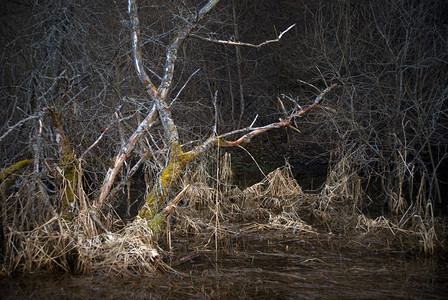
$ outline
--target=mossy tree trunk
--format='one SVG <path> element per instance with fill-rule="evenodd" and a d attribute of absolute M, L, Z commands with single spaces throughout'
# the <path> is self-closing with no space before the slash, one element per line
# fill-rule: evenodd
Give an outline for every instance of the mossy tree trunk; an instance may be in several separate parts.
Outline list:
<path fill-rule="evenodd" d="M 72 219 L 73 208 L 76 206 L 75 192 L 78 181 L 78 173 L 76 169 L 75 156 L 70 146 L 69 140 L 65 134 L 63 127 L 61 112 L 57 111 L 55 107 L 49 110 L 53 125 L 56 131 L 56 139 L 58 143 L 60 156 L 59 165 L 57 168 L 57 183 L 59 186 L 59 190 L 61 194 L 61 208 L 62 216 L 67 219 Z"/>

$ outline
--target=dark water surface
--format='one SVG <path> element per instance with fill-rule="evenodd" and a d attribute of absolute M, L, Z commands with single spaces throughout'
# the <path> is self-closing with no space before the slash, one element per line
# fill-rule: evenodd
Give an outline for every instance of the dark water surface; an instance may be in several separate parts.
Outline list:
<path fill-rule="evenodd" d="M 321 237 L 317 239 L 301 238 L 300 235 L 276 237 L 255 235 L 231 240 L 218 251 L 197 249 L 177 256 L 173 255 L 172 266 L 179 274 L 172 272 L 158 272 L 149 276 L 131 277 L 110 277 L 102 275 L 49 275 L 41 274 L 4 278 L 0 280 L 0 299 L 448 299 L 448 269 L 447 260 L 439 258 L 418 256 L 406 256 L 402 252 L 364 251 L 351 242 L 340 240 L 336 243 L 326 241 Z M 187 246 L 178 244 L 179 249 Z M 187 260 L 178 260 L 187 256 Z"/>

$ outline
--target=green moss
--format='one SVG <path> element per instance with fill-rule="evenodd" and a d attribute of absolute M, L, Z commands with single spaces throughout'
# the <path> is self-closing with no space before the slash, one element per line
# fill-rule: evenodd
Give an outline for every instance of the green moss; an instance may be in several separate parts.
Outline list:
<path fill-rule="evenodd" d="M 172 150 L 168 164 L 159 176 L 158 184 L 154 185 L 152 190 L 146 199 L 146 205 L 140 210 L 139 215 L 142 218 L 148 221 L 148 227 L 149 225 L 154 232 L 164 227 L 164 219 L 167 213 L 159 212 L 157 211 L 163 209 L 166 199 L 165 195 L 167 195 L 174 182 L 178 180 L 180 174 L 183 168 L 198 155 L 196 151 L 183 152 L 178 144 L 173 144 Z"/>
<path fill-rule="evenodd" d="M 67 215 L 70 219 L 70 209 L 75 202 L 75 188 L 77 183 L 78 175 L 74 161 L 74 155 L 71 151 L 68 145 L 68 140 L 69 139 L 65 138 L 61 141 L 62 145 L 62 153 L 60 161 L 61 167 L 63 170 L 64 178 L 58 178 L 58 184 L 65 190 L 61 191 L 64 196 L 62 200 L 61 206 L 63 215 Z M 64 180 L 67 182 L 64 184 Z"/>
<path fill-rule="evenodd" d="M 71 213 L 70 210 L 75 202 L 75 194 L 76 186 L 78 178 L 78 174 L 76 170 L 75 161 L 75 157 L 70 147 L 69 139 L 66 136 L 64 132 L 62 118 L 62 113 L 55 108 L 51 108 L 49 111 L 52 121 L 53 125 L 60 136 L 60 139 L 59 143 L 61 155 L 59 162 L 62 170 L 63 170 L 63 177 L 59 177 L 57 180 L 58 184 L 61 189 L 61 192 L 63 196 L 61 205 L 62 213 L 65 216 L 70 217 Z"/>
<path fill-rule="evenodd" d="M 8 176 L 8 178 L 6 178 L 3 185 L 2 186 L 3 191 L 5 191 L 11 187 L 16 179 L 17 179 L 17 175 L 15 174 L 11 174 L 13 175 Z"/>
<path fill-rule="evenodd" d="M 151 220 L 147 222 L 148 227 L 150 228 L 153 233 L 153 237 L 156 241 L 159 238 L 161 234 L 163 229 L 163 225 L 165 224 L 165 220 L 167 215 L 166 213 L 158 213 L 160 214 L 156 214 Z"/>
<path fill-rule="evenodd" d="M 67 184 L 66 184 L 63 192 L 65 197 L 63 199 L 62 204 L 62 208 L 63 214 L 67 214 L 70 209 L 72 205 L 75 201 L 75 195 L 74 191 L 77 181 L 77 174 L 75 166 L 73 163 L 63 166 L 65 180 L 67 180 Z M 63 185 L 63 178 L 59 178 L 59 183 L 62 187 Z"/>
<path fill-rule="evenodd" d="M 29 165 L 34 162 L 34 159 L 25 159 L 27 160 L 23 160 L 16 163 L 10 167 L 1 172 L 0 173 L 0 182 L 4 181 L 8 177 L 21 169 L 26 166 Z"/>

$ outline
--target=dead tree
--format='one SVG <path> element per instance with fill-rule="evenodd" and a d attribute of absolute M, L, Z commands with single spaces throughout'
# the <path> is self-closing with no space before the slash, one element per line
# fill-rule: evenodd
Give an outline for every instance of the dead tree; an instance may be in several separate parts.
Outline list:
<path fill-rule="evenodd" d="M 167 49 L 163 75 L 157 88 L 146 72 L 144 67 L 140 36 L 140 31 L 136 0 L 129 0 L 129 9 L 133 56 L 136 72 L 149 98 L 153 104 L 152 109 L 121 148 L 112 162 L 101 187 L 100 193 L 95 202 L 96 207 L 100 208 L 109 201 L 112 187 L 118 172 L 127 158 L 135 148 L 138 141 L 152 129 L 155 123 L 160 122 L 164 132 L 164 144 L 168 159 L 163 169 L 158 175 L 150 192 L 146 198 L 145 204 L 138 213 L 139 217 L 145 219 L 155 234 L 159 233 L 169 210 L 164 209 L 167 203 L 166 195 L 178 178 L 184 167 L 198 156 L 213 147 L 234 147 L 249 141 L 255 136 L 274 128 L 293 127 L 292 122 L 295 118 L 308 113 L 317 108 L 324 109 L 329 109 L 321 106 L 320 102 L 327 93 L 336 88 L 336 84 L 329 86 L 316 97 L 314 103 L 288 116 L 279 122 L 274 123 L 259 127 L 253 127 L 254 122 L 248 127 L 217 135 L 214 129 L 214 134 L 204 139 L 201 144 L 188 151 L 184 151 L 180 141 L 177 127 L 168 104 L 168 96 L 173 84 L 174 71 L 179 48 L 188 37 L 192 37 L 209 42 L 235 46 L 261 47 L 280 40 L 283 35 L 295 25 L 293 25 L 284 31 L 274 40 L 269 40 L 257 45 L 235 41 L 215 40 L 192 34 L 192 32 L 208 12 L 218 4 L 219 0 L 210 0 L 187 20 L 171 41 Z M 228 137 L 242 135 L 238 139 L 228 141 Z"/>

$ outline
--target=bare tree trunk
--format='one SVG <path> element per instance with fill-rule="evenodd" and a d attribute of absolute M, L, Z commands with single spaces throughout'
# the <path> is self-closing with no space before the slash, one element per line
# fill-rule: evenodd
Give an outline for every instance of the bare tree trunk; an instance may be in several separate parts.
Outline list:
<path fill-rule="evenodd" d="M 242 62 L 241 50 L 239 46 L 236 45 L 235 47 L 237 62 L 238 80 L 239 86 L 240 108 L 240 113 L 238 121 L 238 125 L 237 127 L 238 129 L 241 125 L 242 119 L 244 114 L 245 102 L 243 88 L 243 78 L 241 66 Z M 234 29 L 234 33 L 235 41 L 239 41 L 240 40 L 238 26 L 236 17 L 235 6 L 233 6 L 233 10 L 232 11 L 233 15 Z"/>
<path fill-rule="evenodd" d="M 166 101 L 167 96 L 171 87 L 174 74 L 174 70 L 178 49 L 191 31 L 195 26 L 220 0 L 210 0 L 202 7 L 197 16 L 196 20 L 192 19 L 179 31 L 173 41 L 171 42 L 166 55 L 165 70 L 159 88 L 156 88 L 150 79 L 144 68 L 141 48 L 139 20 L 137 13 L 137 5 L 135 0 L 129 0 L 129 9 L 134 60 L 136 71 L 148 94 L 154 102 L 154 106 L 151 112 L 139 126 L 125 145 L 121 149 L 119 153 L 114 160 L 112 165 L 109 169 L 103 182 L 99 196 L 96 202 L 96 207 L 102 207 L 118 172 L 125 160 L 134 149 L 137 141 L 141 137 L 145 130 L 149 130 L 148 126 L 159 117 L 165 131 L 165 134 L 169 143 L 172 153 L 182 151 L 180 150 L 178 133 Z"/>

